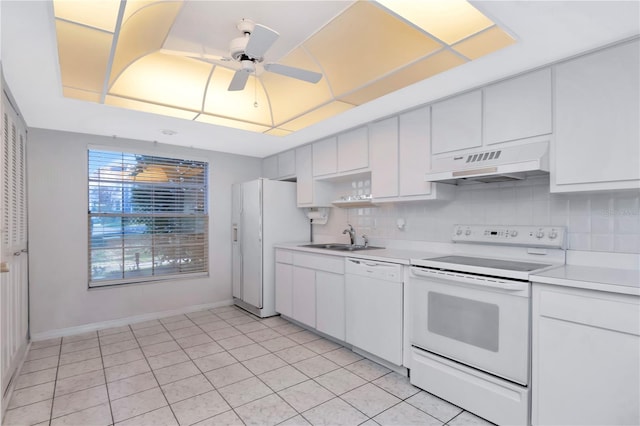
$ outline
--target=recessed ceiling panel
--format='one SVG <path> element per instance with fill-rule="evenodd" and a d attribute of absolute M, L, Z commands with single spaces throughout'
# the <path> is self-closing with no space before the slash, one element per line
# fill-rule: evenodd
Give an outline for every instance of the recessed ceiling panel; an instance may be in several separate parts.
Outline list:
<path fill-rule="evenodd" d="M 107 95 L 105 99 L 105 104 L 118 107 L 136 110 L 155 114 L 167 116 L 184 119 L 192 120 L 197 116 L 197 112 L 157 105 L 147 102 L 138 101 L 115 96 L 111 96 Z"/>
<path fill-rule="evenodd" d="M 201 114 L 194 120 L 201 122 L 244 130 L 263 133 L 270 129 L 268 127 L 259 125 L 238 120 L 233 120 L 221 117 L 214 116 L 205 114 Z"/>
<path fill-rule="evenodd" d="M 58 18 L 74 22 L 80 22 L 85 25 L 113 33 L 115 29 L 120 4 L 120 0 L 95 0 L 89 1 L 67 0 L 53 0 L 54 15 Z"/>
<path fill-rule="evenodd" d="M 338 101 L 335 101 L 311 111 L 300 117 L 283 124 L 279 127 L 292 131 L 296 131 L 319 122 L 353 108 L 353 105 Z"/>
<path fill-rule="evenodd" d="M 228 87 L 236 71 L 220 66 L 216 66 L 210 80 L 206 93 L 206 98 L 204 104 L 204 113 L 231 118 L 238 118 L 244 121 L 256 123 L 266 126 L 272 126 L 270 105 L 262 85 L 254 76 L 250 76 L 243 91 L 229 91 Z"/>
<path fill-rule="evenodd" d="M 128 66 L 137 59 L 145 55 L 160 49 L 165 38 L 180 9 L 182 2 L 156 2 L 138 10 L 123 23 L 120 31 L 110 76 L 111 85 L 124 70 Z M 134 1 L 131 7 L 135 7 Z"/>
<path fill-rule="evenodd" d="M 198 60 L 159 53 L 154 53 L 143 57 L 128 67 L 111 87 L 109 94 L 196 111 L 201 111 L 204 91 L 213 65 Z"/>
<path fill-rule="evenodd" d="M 362 89 L 344 96 L 340 100 L 357 105 L 360 105 L 412 84 L 423 80 L 437 74 L 457 66 L 464 64 L 466 60 L 448 50 L 443 50 L 402 69 L 369 85 Z"/>
<path fill-rule="evenodd" d="M 62 86 L 98 92 L 103 90 L 113 35 L 109 33 L 68 22 L 56 19 L 56 28 L 58 40 L 58 50 L 61 74 Z"/>
<path fill-rule="evenodd" d="M 515 40 L 508 34 L 497 26 L 496 26 L 487 30 L 457 44 L 453 46 L 453 49 L 470 59 L 476 59 L 515 43 Z"/>
<path fill-rule="evenodd" d="M 286 136 L 294 132 L 287 130 L 279 128 L 273 128 L 263 133 L 270 135 L 277 136 Z"/>
<path fill-rule="evenodd" d="M 378 0 L 379 3 L 443 41 L 450 45 L 491 26 L 493 22 L 466 0 L 430 0 L 426 1 L 406 0 Z"/>
<path fill-rule="evenodd" d="M 441 45 L 421 31 L 369 2 L 362 1 L 356 3 L 342 14 L 337 17 L 304 43 L 304 47 L 313 55 L 322 66 L 335 96 L 357 89 L 386 74 L 437 50 Z"/>
<path fill-rule="evenodd" d="M 67 87 L 63 87 L 63 95 L 68 98 L 71 98 L 84 101 L 95 102 L 100 102 L 101 94 L 100 92 L 96 92 L 88 91 Z"/>

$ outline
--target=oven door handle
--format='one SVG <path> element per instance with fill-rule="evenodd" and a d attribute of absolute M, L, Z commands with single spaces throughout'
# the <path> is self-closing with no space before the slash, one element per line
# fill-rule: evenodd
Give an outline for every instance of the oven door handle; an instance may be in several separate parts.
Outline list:
<path fill-rule="evenodd" d="M 505 279 L 491 278 L 460 273 L 450 271 L 436 270 L 412 267 L 411 270 L 412 274 L 418 277 L 422 277 L 462 283 L 487 288 L 494 288 L 512 292 L 527 290 L 529 286 L 528 282 L 517 281 Z"/>

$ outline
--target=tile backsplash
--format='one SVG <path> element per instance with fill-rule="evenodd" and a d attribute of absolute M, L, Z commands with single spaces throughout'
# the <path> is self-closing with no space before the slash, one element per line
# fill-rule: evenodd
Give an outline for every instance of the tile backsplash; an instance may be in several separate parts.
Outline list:
<path fill-rule="evenodd" d="M 540 225 L 567 226 L 568 231 L 568 248 L 572 250 L 629 253 L 640 253 L 640 191 L 631 191 L 567 194 L 550 194 L 548 178 L 537 178 L 518 182 L 462 185 L 458 187 L 455 198 L 450 201 L 433 201 L 381 204 L 376 207 L 343 209 L 332 208 L 327 225 L 314 225 L 314 236 L 321 238 L 342 237 L 342 231 L 348 222 L 355 227 L 358 235 L 367 234 L 370 238 L 382 240 L 403 240 L 437 242 L 450 242 L 453 224 Z M 362 190 L 362 182 L 345 183 L 345 190 L 355 195 Z M 398 220 L 404 221 L 405 225 L 402 229 L 397 226 Z"/>

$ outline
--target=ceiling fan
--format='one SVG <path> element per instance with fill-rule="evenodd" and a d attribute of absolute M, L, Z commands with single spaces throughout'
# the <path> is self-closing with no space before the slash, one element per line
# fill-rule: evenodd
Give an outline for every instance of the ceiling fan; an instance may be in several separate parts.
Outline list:
<path fill-rule="evenodd" d="M 240 91 L 244 89 L 248 79 L 249 75 L 256 72 L 256 65 L 263 63 L 265 54 L 268 50 L 278 38 L 279 34 L 275 31 L 265 26 L 258 24 L 248 19 L 243 19 L 238 22 L 237 26 L 238 30 L 242 32 L 243 36 L 236 38 L 231 41 L 229 50 L 230 57 L 221 59 L 226 62 L 235 61 L 238 67 L 228 87 L 228 91 Z M 311 83 L 317 83 L 322 78 L 322 74 L 304 69 L 273 63 L 265 63 L 264 70 Z"/>

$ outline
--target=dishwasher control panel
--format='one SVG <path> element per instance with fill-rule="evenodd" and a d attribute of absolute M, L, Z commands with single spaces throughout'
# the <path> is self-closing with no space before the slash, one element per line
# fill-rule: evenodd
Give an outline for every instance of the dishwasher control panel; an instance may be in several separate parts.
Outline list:
<path fill-rule="evenodd" d="M 402 265 L 391 263 L 374 261 L 363 259 L 347 258 L 346 260 L 345 273 L 354 275 L 365 276 L 372 278 L 386 281 L 399 282 L 403 282 L 403 270 Z"/>

